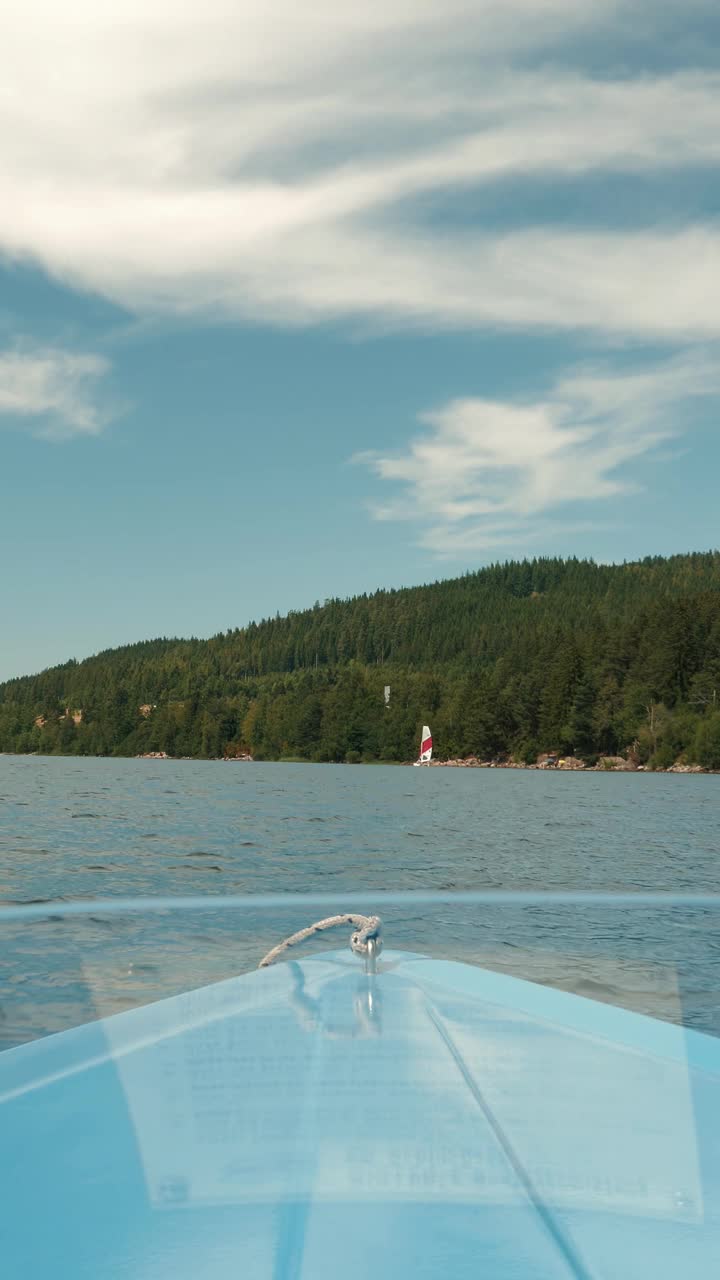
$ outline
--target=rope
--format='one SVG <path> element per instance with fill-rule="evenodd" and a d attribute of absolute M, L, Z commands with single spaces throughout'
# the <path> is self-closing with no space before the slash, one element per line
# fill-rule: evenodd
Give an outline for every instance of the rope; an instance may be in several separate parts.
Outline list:
<path fill-rule="evenodd" d="M 350 945 L 353 952 L 359 955 L 368 955 L 368 941 L 379 939 L 381 923 L 380 917 L 350 913 L 346 913 L 325 918 L 291 935 L 265 955 L 259 964 L 258 968 L 266 967 L 273 963 L 284 951 L 320 932 L 346 924 L 352 925 L 355 930 L 350 939 Z"/>

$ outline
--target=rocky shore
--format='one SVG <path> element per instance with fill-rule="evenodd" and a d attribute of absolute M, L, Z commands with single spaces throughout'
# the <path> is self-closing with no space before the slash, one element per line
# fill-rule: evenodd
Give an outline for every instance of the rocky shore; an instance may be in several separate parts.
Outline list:
<path fill-rule="evenodd" d="M 192 759 L 195 757 L 171 757 L 167 752 L 161 751 L 155 751 L 153 752 L 142 753 L 135 757 L 141 759 L 157 760 L 178 759 Z M 243 753 L 238 755 L 219 757 L 215 758 L 227 762 L 253 762 L 253 756 L 248 753 Z"/>
<path fill-rule="evenodd" d="M 475 756 L 445 760 L 435 759 L 422 767 L 439 768 L 470 768 L 493 769 L 543 770 L 598 772 L 648 772 L 645 765 L 632 759 L 619 756 L 600 757 L 597 762 L 591 765 L 574 756 L 559 757 L 542 754 L 534 764 L 510 759 L 483 760 Z M 655 769 L 654 772 L 692 774 L 703 774 L 716 772 L 697 765 L 679 761 L 666 769 Z M 190 757 L 171 757 L 165 752 L 158 751 L 139 754 L 138 759 L 163 760 L 193 759 Z M 225 762 L 253 762 L 253 756 L 247 753 L 234 756 L 217 757 Z"/>
<path fill-rule="evenodd" d="M 434 759 L 425 767 L 460 768 L 495 768 L 502 769 L 619 772 L 648 772 L 645 765 L 621 756 L 612 756 L 600 757 L 595 764 L 589 765 L 579 758 L 570 756 L 564 757 L 542 756 L 534 763 L 528 763 L 511 759 L 486 761 L 474 756 L 445 760 Z M 654 772 L 675 773 L 712 773 L 699 765 L 677 762 L 666 769 L 655 769 Z"/>

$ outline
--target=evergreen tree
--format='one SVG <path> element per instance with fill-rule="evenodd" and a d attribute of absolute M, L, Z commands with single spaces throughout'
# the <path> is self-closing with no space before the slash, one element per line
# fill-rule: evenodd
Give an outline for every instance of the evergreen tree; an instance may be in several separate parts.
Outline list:
<path fill-rule="evenodd" d="M 416 755 L 421 724 L 431 722 L 438 755 L 518 756 L 531 762 L 541 750 L 573 751 L 586 758 L 631 749 L 654 768 L 681 757 L 713 767 L 720 694 L 720 552 L 611 566 L 576 560 L 540 559 L 498 564 L 447 582 L 338 600 L 230 631 L 206 641 L 161 638 L 113 650 L 0 685 L 0 751 L 133 755 L 153 750 L 202 758 L 250 751 L 260 759 L 287 755 L 335 761 L 363 759 L 408 760 Z M 391 701 L 386 708 L 382 690 L 391 685 Z M 77 725 L 68 710 L 83 709 Z"/>

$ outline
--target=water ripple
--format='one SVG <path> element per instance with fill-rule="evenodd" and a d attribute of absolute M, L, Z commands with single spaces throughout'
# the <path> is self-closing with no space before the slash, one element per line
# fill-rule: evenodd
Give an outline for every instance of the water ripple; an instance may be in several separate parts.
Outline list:
<path fill-rule="evenodd" d="M 147 761 L 0 758 L 2 893 L 8 906 L 0 911 L 0 968 L 4 1015 L 0 1046 L 249 969 L 281 936 L 360 897 L 367 911 L 381 904 L 387 944 L 457 958 L 568 988 L 720 1034 L 720 913 L 703 895 L 720 893 L 720 837 L 717 820 L 719 779 L 586 775 L 581 777 L 504 771 L 418 771 L 377 767 L 252 765 L 235 771 L 211 762 L 167 762 L 151 773 Z M 544 890 L 566 895 L 562 901 L 544 899 Z M 658 895 L 675 894 L 672 910 Z M 123 903 L 131 899 L 138 909 L 128 915 Z M 454 892 L 472 892 L 462 903 Z"/>

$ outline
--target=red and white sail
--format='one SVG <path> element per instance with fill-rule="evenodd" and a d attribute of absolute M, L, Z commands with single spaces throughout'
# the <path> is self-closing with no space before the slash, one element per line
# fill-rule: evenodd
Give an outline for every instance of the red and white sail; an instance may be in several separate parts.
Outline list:
<path fill-rule="evenodd" d="M 430 728 L 424 724 L 422 732 L 420 754 L 419 759 L 421 763 L 429 763 L 432 757 L 432 738 Z"/>

